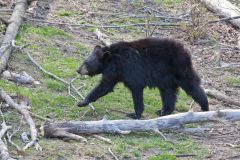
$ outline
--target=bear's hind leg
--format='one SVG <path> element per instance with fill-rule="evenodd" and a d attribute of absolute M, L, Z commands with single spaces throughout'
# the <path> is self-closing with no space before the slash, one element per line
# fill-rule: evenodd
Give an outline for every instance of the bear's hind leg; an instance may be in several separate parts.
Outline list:
<path fill-rule="evenodd" d="M 201 107 L 202 111 L 209 111 L 209 107 L 207 97 L 204 91 L 201 87 L 200 84 L 196 83 L 198 84 L 192 84 L 188 82 L 186 82 L 181 85 L 181 86 L 185 92 L 193 98 Z"/>
<path fill-rule="evenodd" d="M 172 88 L 160 89 L 161 96 L 162 100 L 162 110 L 157 111 L 157 113 L 159 116 L 163 116 L 171 114 L 174 111 L 176 99 L 177 87 L 175 88 L 176 87 Z"/>

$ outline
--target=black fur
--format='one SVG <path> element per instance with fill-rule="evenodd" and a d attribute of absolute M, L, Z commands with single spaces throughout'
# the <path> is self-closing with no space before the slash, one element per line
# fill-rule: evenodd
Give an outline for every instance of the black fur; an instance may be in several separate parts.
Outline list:
<path fill-rule="evenodd" d="M 86 59 L 78 71 L 81 75 L 83 66 L 88 69 L 84 74 L 91 75 L 102 73 L 102 79 L 99 85 L 91 91 L 84 101 L 78 104 L 78 106 L 84 106 L 94 101 L 112 91 L 116 83 L 121 82 L 131 91 L 134 104 L 135 114 L 131 114 L 132 117 L 139 119 L 144 110 L 143 97 L 143 90 L 146 86 L 151 88 L 156 87 L 160 90 L 163 106 L 161 113 L 162 116 L 170 114 L 174 111 L 177 90 L 180 87 L 198 103 L 199 103 L 203 111 L 209 111 L 207 97 L 200 85 L 200 80 L 197 74 L 194 70 L 192 66 L 191 58 L 187 50 L 183 46 L 183 45 L 171 39 L 161 39 L 149 38 L 147 39 L 143 39 L 131 42 L 119 42 L 106 47 L 100 48 L 98 45 L 94 50 L 90 57 Z"/>

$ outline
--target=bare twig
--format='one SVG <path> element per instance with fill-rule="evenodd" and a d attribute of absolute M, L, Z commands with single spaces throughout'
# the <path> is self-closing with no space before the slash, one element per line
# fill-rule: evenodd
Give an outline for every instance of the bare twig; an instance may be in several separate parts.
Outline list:
<path fill-rule="evenodd" d="M 16 49 L 22 50 L 22 49 L 26 48 L 32 44 L 29 43 L 22 46 L 18 46 L 17 47 L 16 42 L 17 41 L 13 40 L 11 42 L 12 48 L 13 46 L 15 50 Z"/>
<path fill-rule="evenodd" d="M 8 152 L 8 150 L 6 146 L 2 140 L 2 138 L 6 132 L 10 129 L 12 129 L 12 128 L 11 126 L 7 126 L 5 122 L 3 122 L 1 126 L 2 126 L 2 129 L 0 131 L 0 159 L 3 160 L 16 160 L 12 158 L 11 158 Z"/>
<path fill-rule="evenodd" d="M 84 115 L 81 115 L 80 119 L 84 118 L 87 113 L 92 109 L 90 108 L 89 108 L 82 114 Z"/>
<path fill-rule="evenodd" d="M 35 64 L 41 71 L 50 76 L 67 85 L 69 85 L 69 83 L 63 79 L 50 72 L 49 72 L 42 67 L 40 66 L 42 65 L 40 65 L 34 60 L 30 54 L 30 53 L 25 51 L 27 55 L 31 62 Z"/>
<path fill-rule="evenodd" d="M 36 114 L 32 112 L 29 112 L 32 116 L 37 118 L 41 120 L 48 121 L 52 121 L 52 119 L 46 118 Z"/>
<path fill-rule="evenodd" d="M 112 143 L 111 139 L 106 138 L 96 134 L 93 135 L 93 136 L 98 139 L 108 143 L 111 144 L 112 144 Z"/>
<path fill-rule="evenodd" d="M 12 136 L 14 135 L 9 132 L 7 132 L 7 138 L 9 143 L 13 146 L 19 151 L 21 151 L 21 149 L 18 145 L 13 142 L 12 141 Z"/>
<path fill-rule="evenodd" d="M 61 78 L 50 72 L 46 70 L 33 59 L 29 52 L 25 51 L 28 57 L 31 61 L 33 63 L 43 72 L 48 75 L 54 78 L 68 86 L 71 86 L 74 91 L 83 99 L 85 98 L 76 88 L 75 86 Z M 91 104 L 89 104 L 89 106 L 95 113 L 95 109 L 93 105 Z"/>
<path fill-rule="evenodd" d="M 118 160 L 117 156 L 112 152 L 110 147 L 109 146 L 108 150 L 111 155 L 112 155 L 115 160 Z"/>
<path fill-rule="evenodd" d="M 179 128 L 181 129 L 177 129 L 177 131 L 181 131 L 180 132 L 193 134 L 194 133 L 203 133 L 211 131 L 211 128 Z"/>
<path fill-rule="evenodd" d="M 14 9 L 0 9 L 0 12 L 11 12 L 12 14 L 13 10 Z"/>
<path fill-rule="evenodd" d="M 8 152 L 8 150 L 6 146 L 2 140 L 3 137 L 8 130 L 12 129 L 12 126 L 7 126 L 5 122 L 4 116 L 0 108 L 0 113 L 2 118 L 2 122 L 3 121 L 1 125 L 0 136 L 0 159 L 5 160 L 13 160 L 13 158 L 11 158 Z"/>
<path fill-rule="evenodd" d="M 17 148 L 18 151 L 22 150 L 21 149 L 18 145 L 13 142 L 12 141 L 12 137 L 20 130 L 22 123 L 24 117 L 22 116 L 18 127 L 13 133 L 7 132 L 7 134 L 8 142 L 16 148 Z"/>
<path fill-rule="evenodd" d="M 221 66 L 220 67 L 216 67 L 213 69 L 217 69 L 228 68 L 239 68 L 240 67 L 240 63 L 227 63 L 225 64 L 221 64 Z"/>
<path fill-rule="evenodd" d="M 108 35 L 103 34 L 97 27 L 94 32 L 99 40 L 106 46 L 110 45 L 111 44 L 111 40 L 106 36 Z"/>
<path fill-rule="evenodd" d="M 179 157 L 193 157 L 198 155 L 192 154 L 177 154 L 174 156 Z"/>
<path fill-rule="evenodd" d="M 232 17 L 224 18 L 221 19 L 209 21 L 206 23 L 210 24 L 220 22 L 227 21 L 231 20 L 238 19 L 240 18 L 240 16 L 236 16 Z"/>
<path fill-rule="evenodd" d="M 120 110 L 114 108 L 110 108 L 109 111 L 113 112 L 117 112 L 123 114 L 129 114 L 131 112 L 128 112 Z"/>
<path fill-rule="evenodd" d="M 192 108 L 195 102 L 193 99 L 191 103 L 189 106 L 189 110 L 187 111 L 192 111 L 193 108 Z"/>

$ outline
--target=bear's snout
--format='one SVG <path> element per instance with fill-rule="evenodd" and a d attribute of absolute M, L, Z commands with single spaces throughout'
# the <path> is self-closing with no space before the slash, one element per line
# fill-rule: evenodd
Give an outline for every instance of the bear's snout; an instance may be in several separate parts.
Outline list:
<path fill-rule="evenodd" d="M 87 75 L 88 73 L 88 71 L 86 65 L 82 65 L 78 70 L 77 68 L 77 73 L 81 74 L 82 75 Z"/>

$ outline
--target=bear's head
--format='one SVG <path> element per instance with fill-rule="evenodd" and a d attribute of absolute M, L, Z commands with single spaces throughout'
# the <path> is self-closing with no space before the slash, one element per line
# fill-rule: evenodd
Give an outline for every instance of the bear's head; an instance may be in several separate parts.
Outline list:
<path fill-rule="evenodd" d="M 104 67 L 104 63 L 107 57 L 109 57 L 110 53 L 109 51 L 102 51 L 104 50 L 100 47 L 102 46 L 96 45 L 92 53 L 88 56 L 87 57 L 82 64 L 77 70 L 78 73 L 82 75 L 87 75 L 91 76 L 102 73 Z"/>

